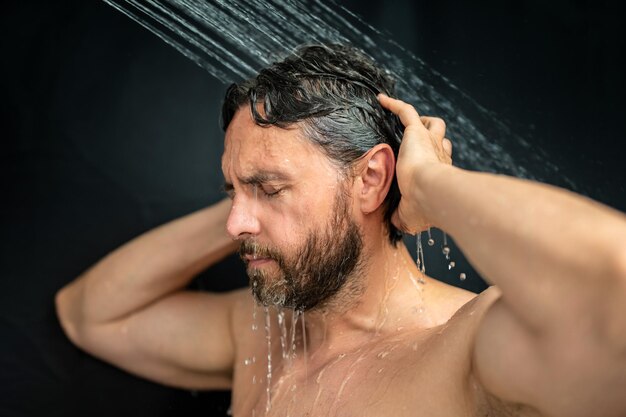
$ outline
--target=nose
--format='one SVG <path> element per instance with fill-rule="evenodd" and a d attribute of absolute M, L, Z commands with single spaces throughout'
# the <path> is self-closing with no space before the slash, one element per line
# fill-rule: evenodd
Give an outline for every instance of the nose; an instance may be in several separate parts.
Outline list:
<path fill-rule="evenodd" d="M 249 236 L 255 236 L 259 234 L 260 230 L 260 225 L 256 213 L 256 203 L 253 201 L 247 201 L 243 198 L 236 196 L 233 202 L 226 224 L 227 231 L 231 238 L 236 240 L 243 239 Z"/>

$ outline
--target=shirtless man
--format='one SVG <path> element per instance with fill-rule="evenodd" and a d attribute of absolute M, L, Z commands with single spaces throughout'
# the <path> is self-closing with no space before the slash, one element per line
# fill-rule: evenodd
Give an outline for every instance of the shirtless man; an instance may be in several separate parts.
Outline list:
<path fill-rule="evenodd" d="M 224 108 L 226 132 L 222 167 L 230 199 L 155 229 L 116 250 L 59 292 L 56 301 L 61 324 L 70 339 L 83 349 L 130 372 L 167 385 L 196 389 L 232 389 L 233 416 L 503 416 L 624 417 L 626 411 L 626 220 L 622 214 L 564 190 L 514 178 L 464 170 L 451 166 L 451 149 L 442 120 L 418 116 L 413 107 L 378 92 L 390 92 L 387 75 L 356 51 L 343 47 L 306 47 L 289 59 L 262 72 L 257 79 L 230 88 Z M 421 274 L 398 235 L 396 227 L 412 234 L 436 225 L 451 235 L 475 267 L 494 286 L 477 296 Z M 195 274 L 239 248 L 253 288 L 220 294 L 184 290 Z M 395 119 L 393 112 L 405 127 L 399 152 Z"/>

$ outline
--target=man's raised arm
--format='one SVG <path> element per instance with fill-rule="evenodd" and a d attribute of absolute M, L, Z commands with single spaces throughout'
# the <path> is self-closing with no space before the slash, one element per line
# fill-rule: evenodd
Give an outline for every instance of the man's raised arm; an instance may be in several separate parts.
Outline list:
<path fill-rule="evenodd" d="M 191 214 L 150 231 L 117 249 L 58 292 L 56 299 L 57 311 L 62 327 L 71 340 L 86 351 L 133 373 L 168 385 L 192 388 L 228 388 L 230 384 L 234 352 L 230 326 L 231 307 L 240 293 L 216 294 L 187 291 L 183 289 L 196 274 L 235 250 L 237 245 L 226 234 L 225 225 L 231 203 L 225 201 Z"/>
<path fill-rule="evenodd" d="M 420 118 L 410 105 L 381 95 L 381 104 L 399 116 L 406 128 L 397 166 L 397 173 L 402 199 L 395 220 L 405 230 L 415 232 L 425 225 L 434 225 L 450 233 L 477 270 L 491 283 L 498 286 L 503 295 L 489 308 L 480 326 L 475 344 L 473 369 L 487 391 L 506 401 L 528 405 L 549 416 L 587 416 L 624 417 L 626 409 L 626 217 L 621 213 L 570 192 L 542 184 L 492 174 L 469 172 L 449 165 L 450 145 L 444 138 L 445 126 L 439 119 Z"/>

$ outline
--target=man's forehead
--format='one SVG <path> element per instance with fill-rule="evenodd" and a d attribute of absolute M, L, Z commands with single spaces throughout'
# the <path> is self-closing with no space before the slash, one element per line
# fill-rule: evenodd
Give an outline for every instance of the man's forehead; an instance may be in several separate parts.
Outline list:
<path fill-rule="evenodd" d="M 234 169 L 240 172 L 241 176 L 252 175 L 252 171 L 280 174 L 295 170 L 310 162 L 322 156 L 326 158 L 318 147 L 303 138 L 301 130 L 298 126 L 287 129 L 271 126 L 267 127 L 258 125 L 253 121 L 249 111 L 241 108 L 236 114 L 226 132 L 224 152 L 222 156 L 222 167 L 224 174 L 228 174 L 227 169 Z"/>

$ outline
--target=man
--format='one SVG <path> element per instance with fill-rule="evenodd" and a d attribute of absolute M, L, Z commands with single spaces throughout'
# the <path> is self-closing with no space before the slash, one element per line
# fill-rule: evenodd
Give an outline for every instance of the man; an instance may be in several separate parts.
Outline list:
<path fill-rule="evenodd" d="M 57 307 L 62 326 L 71 340 L 83 349 L 132 373 L 168 385 L 198 389 L 232 388 L 234 416 L 622 416 L 626 414 L 626 250 L 626 220 L 622 214 L 565 191 L 528 181 L 462 170 L 451 166 L 451 149 L 442 120 L 419 116 L 411 106 L 380 93 L 393 93 L 390 77 L 357 50 L 339 45 L 308 46 L 227 92 L 223 112 L 226 133 L 222 167 L 230 199 L 157 228 L 119 248 L 58 293 Z M 433 280 L 420 272 L 399 238 L 399 230 L 414 233 L 433 225 L 450 233 L 479 272 L 494 286 L 478 296 Z M 185 291 L 184 287 L 195 274 L 239 247 L 253 289 L 220 294 Z M 400 147 L 400 121 L 405 127 Z"/>

